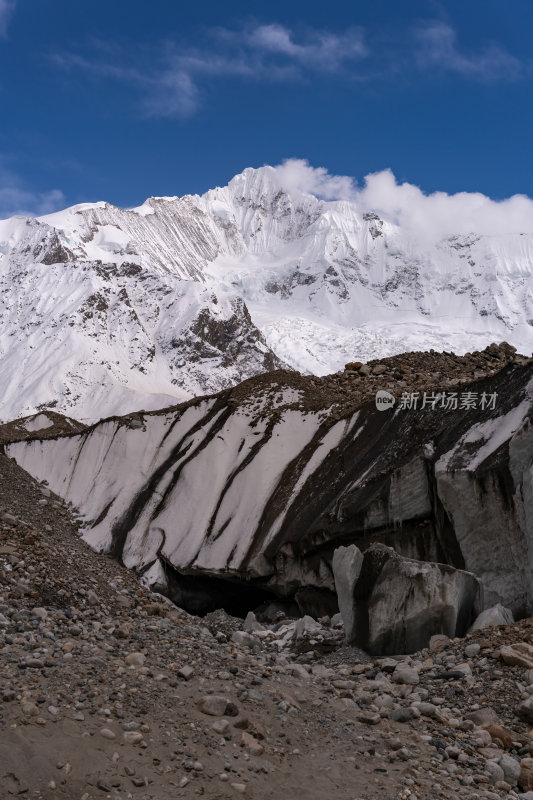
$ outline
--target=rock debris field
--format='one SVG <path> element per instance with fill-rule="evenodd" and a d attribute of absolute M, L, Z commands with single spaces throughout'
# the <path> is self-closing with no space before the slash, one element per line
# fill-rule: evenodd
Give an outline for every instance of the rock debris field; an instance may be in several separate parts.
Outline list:
<path fill-rule="evenodd" d="M 434 636 L 428 648 L 413 655 L 373 659 L 343 643 L 342 624 L 337 617 L 288 619 L 279 614 L 275 622 L 260 623 L 252 613 L 243 621 L 218 610 L 204 618 L 192 617 L 141 586 L 135 575 L 107 556 L 95 554 L 79 537 L 75 518 L 62 502 L 5 457 L 0 455 L 0 798 L 163 800 L 167 798 L 328 798 L 343 800 L 423 800 L 431 798 L 533 798 L 533 626 L 531 620 L 479 630 L 458 641 Z"/>

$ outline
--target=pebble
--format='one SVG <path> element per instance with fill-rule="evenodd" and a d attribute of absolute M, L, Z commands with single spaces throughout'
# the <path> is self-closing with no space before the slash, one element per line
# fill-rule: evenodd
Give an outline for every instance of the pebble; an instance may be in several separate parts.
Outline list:
<path fill-rule="evenodd" d="M 143 739 L 143 734 L 139 732 L 133 731 L 124 731 L 123 736 L 124 742 L 128 744 L 136 744 L 140 743 Z"/>
<path fill-rule="evenodd" d="M 198 702 L 198 707 L 201 712 L 207 715 L 218 716 L 237 716 L 238 712 L 237 706 L 233 702 L 229 701 L 226 697 L 213 695 L 208 695 L 201 698 Z"/>
<path fill-rule="evenodd" d="M 226 733 L 230 726 L 228 721 L 224 719 L 220 719 L 215 721 L 211 726 L 213 730 L 217 733 L 222 735 L 222 734 Z"/>
<path fill-rule="evenodd" d="M 124 660 L 127 665 L 132 666 L 143 666 L 146 661 L 146 657 L 143 653 L 139 652 L 132 652 L 127 655 Z"/>
<path fill-rule="evenodd" d="M 182 678 L 187 681 L 191 680 L 195 674 L 195 671 L 193 667 L 189 665 L 185 665 L 178 670 L 178 675 Z"/>

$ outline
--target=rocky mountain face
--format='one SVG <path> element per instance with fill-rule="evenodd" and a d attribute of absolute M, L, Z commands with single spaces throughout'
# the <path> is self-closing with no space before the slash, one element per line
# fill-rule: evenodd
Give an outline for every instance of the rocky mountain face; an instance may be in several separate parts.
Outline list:
<path fill-rule="evenodd" d="M 3 377 L 2 420 L 8 420 L 49 408 L 89 421 L 138 408 L 153 409 L 193 396 L 220 391 L 258 373 L 285 367 L 319 375 L 334 372 L 355 356 L 362 361 L 423 348 L 464 352 L 504 338 L 528 354 L 533 348 L 530 289 L 533 258 L 533 236 L 451 236 L 432 245 L 348 201 L 330 202 L 284 187 L 275 168 L 246 169 L 226 186 L 199 196 L 152 198 L 136 209 L 123 210 L 105 203 L 81 205 L 37 219 L 17 217 L 0 222 L 0 365 Z"/>
<path fill-rule="evenodd" d="M 342 374 L 312 379 L 284 369 L 253 378 L 231 389 L 159 411 L 110 418 L 71 432 L 29 422 L 22 429 L 0 428 L 6 454 L 78 510 L 85 540 L 97 550 L 112 554 L 142 575 L 145 583 L 166 594 L 180 606 L 201 614 L 234 601 L 243 609 L 277 598 L 315 616 L 336 611 L 338 590 L 332 561 L 339 546 L 356 545 L 363 553 L 376 542 L 392 548 L 400 557 L 447 565 L 439 592 L 455 597 L 441 606 L 442 632 L 462 636 L 478 610 L 501 603 L 520 616 L 532 613 L 533 505 L 533 360 L 515 355 L 514 348 L 505 344 L 461 357 L 448 353 L 412 353 L 363 364 L 352 362 Z M 382 564 L 365 568 L 355 590 L 363 600 L 377 596 Z M 424 576 L 422 597 L 436 597 L 434 573 Z M 396 404 L 383 409 L 376 404 L 376 392 L 389 392 Z M 471 580 L 480 582 L 481 595 Z"/>

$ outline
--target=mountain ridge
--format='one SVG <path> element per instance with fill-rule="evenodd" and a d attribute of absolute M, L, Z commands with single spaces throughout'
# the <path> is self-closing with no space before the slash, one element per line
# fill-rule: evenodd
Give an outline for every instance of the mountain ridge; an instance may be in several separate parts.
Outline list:
<path fill-rule="evenodd" d="M 311 374 L 335 373 L 346 361 L 371 359 L 419 349 L 469 351 L 503 339 L 529 353 L 533 348 L 531 285 L 533 266 L 533 234 L 451 235 L 433 245 L 411 233 L 348 200 L 330 201 L 285 186 L 274 167 L 248 168 L 226 185 L 200 195 L 149 199 L 134 209 L 121 209 L 106 203 L 83 204 L 37 218 L 14 217 L 0 222 L 0 286 L 3 298 L 0 331 L 0 362 L 6 383 L 1 417 L 4 421 L 51 407 L 85 421 L 138 408 L 150 409 L 225 388 L 262 371 L 287 367 Z"/>

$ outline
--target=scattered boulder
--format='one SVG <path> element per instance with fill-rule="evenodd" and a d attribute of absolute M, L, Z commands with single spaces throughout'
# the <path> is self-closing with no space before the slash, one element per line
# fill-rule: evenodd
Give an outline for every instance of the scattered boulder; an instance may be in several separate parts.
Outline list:
<path fill-rule="evenodd" d="M 419 675 L 416 669 L 404 663 L 399 663 L 392 674 L 392 679 L 396 684 L 417 685 L 419 682 Z"/>
<path fill-rule="evenodd" d="M 143 740 L 143 736 L 141 732 L 135 731 L 125 731 L 123 734 L 123 739 L 126 744 L 140 744 Z"/>
<path fill-rule="evenodd" d="M 264 746 L 260 744 L 254 736 L 244 730 L 241 736 L 241 747 L 244 747 L 251 755 L 260 756 L 264 751 Z"/>
<path fill-rule="evenodd" d="M 320 634 L 322 631 L 322 625 L 308 615 L 307 615 L 300 618 L 297 622 L 295 628 L 295 636 L 296 640 L 316 634 Z"/>
<path fill-rule="evenodd" d="M 480 613 L 468 631 L 471 632 L 493 626 L 512 624 L 514 621 L 514 617 L 511 610 L 498 603 L 490 608 L 486 609 Z"/>
<path fill-rule="evenodd" d="M 450 638 L 443 634 L 434 634 L 430 639 L 429 644 L 429 648 L 432 652 L 436 653 L 440 651 L 450 643 Z"/>
<path fill-rule="evenodd" d="M 178 671 L 178 676 L 186 681 L 190 680 L 195 676 L 195 671 L 193 667 L 189 665 L 183 665 Z"/>
<path fill-rule="evenodd" d="M 420 716 L 420 712 L 419 712 L 413 707 L 403 707 L 394 710 L 390 712 L 389 717 L 393 721 L 405 723 Z"/>
<path fill-rule="evenodd" d="M 505 645 L 500 648 L 500 658 L 509 666 L 517 666 L 529 669 L 533 669 L 533 646 L 525 642 L 520 642 L 510 645 Z"/>
<path fill-rule="evenodd" d="M 502 768 L 496 760 L 487 760 L 485 766 L 485 773 L 489 778 L 489 782 L 494 785 L 504 780 L 504 772 Z"/>
<path fill-rule="evenodd" d="M 481 601 L 481 586 L 474 574 L 445 565 L 419 561 L 400 556 L 391 548 L 381 544 L 373 544 L 365 551 L 359 575 L 352 590 L 354 598 L 354 618 L 350 631 L 350 640 L 372 655 L 388 655 L 414 652 L 427 646 L 433 634 L 441 633 L 451 638 L 463 635 L 478 611 Z M 348 593 L 339 580 L 344 597 L 339 602 L 341 608 L 348 606 Z M 356 573 L 357 555 L 353 554 L 352 574 Z M 337 572 L 343 574 L 337 562 Z M 349 569 L 345 569 L 344 574 L 349 575 Z"/>
<path fill-rule="evenodd" d="M 128 654 L 125 658 L 125 663 L 129 666 L 143 666 L 146 660 L 146 656 L 140 652 L 133 652 Z"/>
<path fill-rule="evenodd" d="M 465 719 L 470 720 L 476 725 L 483 726 L 500 725 L 500 720 L 496 712 L 490 707 L 485 707 L 465 714 Z"/>
<path fill-rule="evenodd" d="M 238 716 L 238 711 L 237 706 L 226 697 L 214 695 L 207 695 L 198 700 L 198 707 L 201 712 L 207 715 L 220 717 L 225 716 Z"/>
<path fill-rule="evenodd" d="M 263 625 L 259 622 L 257 620 L 256 616 L 253 611 L 249 611 L 244 621 L 243 626 L 243 631 L 251 634 L 257 631 L 261 631 L 265 629 Z"/>

